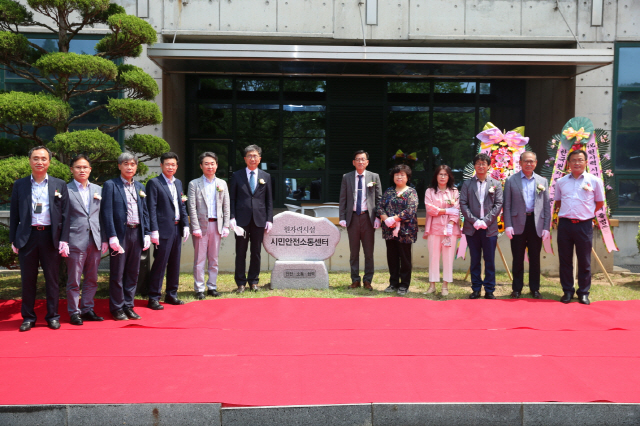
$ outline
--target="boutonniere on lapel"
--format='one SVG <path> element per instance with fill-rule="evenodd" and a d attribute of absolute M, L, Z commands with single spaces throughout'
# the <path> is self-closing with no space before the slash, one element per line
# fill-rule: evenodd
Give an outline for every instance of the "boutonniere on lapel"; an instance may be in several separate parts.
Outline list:
<path fill-rule="evenodd" d="M 456 199 L 450 198 L 452 199 L 445 199 L 445 202 L 450 205 L 454 205 L 456 203 Z"/>
<path fill-rule="evenodd" d="M 536 193 L 538 194 L 544 191 L 545 189 L 544 185 L 540 184 L 538 184 L 536 189 Z"/>
<path fill-rule="evenodd" d="M 145 192 L 142 189 L 141 191 L 140 189 L 139 194 L 141 198 L 145 198 L 147 196 Z"/>
<path fill-rule="evenodd" d="M 581 186 L 581 189 L 583 189 L 590 192 L 593 192 L 593 187 L 588 183 L 586 183 Z"/>
<path fill-rule="evenodd" d="M 264 179 L 259 179 L 259 183 L 262 185 L 266 184 L 265 183 Z"/>
<path fill-rule="evenodd" d="M 368 188 L 371 188 L 376 186 L 376 182 L 372 182 L 374 181 L 370 182 L 367 185 Z"/>
<path fill-rule="evenodd" d="M 96 192 L 95 191 L 93 198 L 99 200 L 103 199 L 102 198 L 101 195 L 100 195 Z"/>
<path fill-rule="evenodd" d="M 488 190 L 489 193 L 491 194 L 495 193 L 496 185 L 492 185 L 494 186 L 491 186 Z"/>
<path fill-rule="evenodd" d="M 217 185 L 216 184 L 216 188 L 217 192 L 223 192 L 223 188 L 221 186 Z"/>
<path fill-rule="evenodd" d="M 181 193 L 181 198 L 182 202 L 186 202 L 188 199 L 189 198 L 185 195 L 183 194 L 185 193 Z"/>
<path fill-rule="evenodd" d="M 61 193 L 56 189 L 54 195 L 55 197 L 60 198 L 62 197 Z"/>

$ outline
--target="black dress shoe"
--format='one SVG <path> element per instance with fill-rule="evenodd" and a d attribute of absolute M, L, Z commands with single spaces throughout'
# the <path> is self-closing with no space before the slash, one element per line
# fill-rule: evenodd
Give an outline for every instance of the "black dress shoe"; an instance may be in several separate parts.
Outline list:
<path fill-rule="evenodd" d="M 202 300 L 206 298 L 206 297 L 203 292 L 196 292 L 195 294 L 195 298 L 198 300 Z"/>
<path fill-rule="evenodd" d="M 125 314 L 123 310 L 116 310 L 118 311 L 114 311 L 111 313 L 114 320 L 119 321 L 126 321 L 129 319 Z"/>
<path fill-rule="evenodd" d="M 532 297 L 532 298 L 537 299 L 542 299 L 543 297 L 541 295 L 539 291 L 535 291 L 531 293 Z"/>
<path fill-rule="evenodd" d="M 104 321 L 104 318 L 99 316 L 92 310 L 89 311 L 83 314 L 81 314 L 81 318 L 85 321 Z"/>
<path fill-rule="evenodd" d="M 183 300 L 170 298 L 165 297 L 165 298 L 164 302 L 171 305 L 184 305 L 185 303 Z"/>
<path fill-rule="evenodd" d="M 496 296 L 492 293 L 485 293 L 485 294 L 484 298 L 487 299 L 496 299 Z"/>
<path fill-rule="evenodd" d="M 477 299 L 481 297 L 481 295 L 479 291 L 474 291 L 469 295 L 469 299 Z"/>
<path fill-rule="evenodd" d="M 579 295 L 578 298 L 579 303 L 587 305 L 590 305 L 590 301 L 588 297 L 588 295 Z"/>
<path fill-rule="evenodd" d="M 138 320 L 142 318 L 132 309 L 134 308 L 126 307 L 123 310 L 124 314 L 130 319 Z"/>
<path fill-rule="evenodd" d="M 238 293 L 239 294 L 244 292 L 245 290 L 245 286 L 243 285 L 240 286 L 239 285 L 236 291 L 236 293 Z"/>
<path fill-rule="evenodd" d="M 208 290 L 207 293 L 208 296 L 217 297 L 221 296 L 220 295 L 218 291 L 214 289 L 212 290 Z"/>
<path fill-rule="evenodd" d="M 521 293 L 517 291 L 513 291 L 510 296 L 511 299 L 519 299 L 521 297 Z"/>
<path fill-rule="evenodd" d="M 30 331 L 31 328 L 35 327 L 35 322 L 26 321 L 22 323 L 19 328 L 19 331 L 22 332 Z"/>
<path fill-rule="evenodd" d="M 565 292 L 561 298 L 560 301 L 563 303 L 568 304 L 571 300 L 573 295 L 569 292 Z"/>
<path fill-rule="evenodd" d="M 80 314 L 72 314 L 70 317 L 70 324 L 78 326 L 83 325 L 83 321 L 81 318 Z"/>
<path fill-rule="evenodd" d="M 49 328 L 53 330 L 58 330 L 60 327 L 60 322 L 57 320 L 49 320 L 51 321 L 47 321 L 48 327 Z"/>
<path fill-rule="evenodd" d="M 258 284 L 251 284 L 250 286 L 251 290 L 255 292 L 259 291 L 259 289 Z"/>
<path fill-rule="evenodd" d="M 148 302 L 148 308 L 152 309 L 153 310 L 163 310 L 164 308 L 165 307 L 161 305 L 158 300 L 152 299 L 151 298 Z"/>

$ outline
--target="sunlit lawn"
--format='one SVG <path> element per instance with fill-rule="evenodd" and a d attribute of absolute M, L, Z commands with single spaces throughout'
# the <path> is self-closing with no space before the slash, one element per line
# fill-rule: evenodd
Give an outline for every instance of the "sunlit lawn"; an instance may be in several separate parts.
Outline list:
<path fill-rule="evenodd" d="M 270 297 L 274 296 L 287 297 L 311 297 L 334 298 L 369 297 L 402 297 L 382 291 L 388 286 L 389 275 L 387 271 L 379 271 L 374 274 L 373 291 L 347 289 L 350 282 L 349 272 L 333 272 L 329 274 L 329 290 L 270 290 L 263 286 L 269 283 L 270 272 L 266 271 L 260 275 L 260 291 L 256 292 L 246 291 L 238 296 L 234 291 L 236 287 L 232 273 L 221 273 L 218 278 L 218 290 L 221 294 L 221 298 L 229 298 Z M 632 275 L 610 274 L 616 285 L 610 286 L 602 273 L 594 274 L 590 297 L 592 301 L 607 300 L 623 300 L 640 299 L 640 275 Z M 441 284 L 437 286 L 437 294 L 424 295 L 428 287 L 428 270 L 421 269 L 413 271 L 411 287 L 407 297 L 435 300 L 447 300 L 467 298 L 470 291 L 470 280 L 463 281 L 466 272 L 459 271 L 454 273 L 454 282 L 449 285 L 449 294 L 446 298 L 440 295 Z M 0 299 L 20 299 L 20 274 L 0 276 Z M 542 276 L 541 293 L 545 299 L 560 299 L 562 292 L 558 278 Z M 182 273 L 180 279 L 179 297 L 188 302 L 194 301 L 193 279 L 190 273 Z M 497 285 L 495 295 L 499 298 L 508 298 L 511 292 L 511 284 L 505 272 L 496 275 Z M 108 298 L 108 273 L 99 273 L 99 289 L 95 298 Z M 37 298 L 45 299 L 44 278 L 39 274 Z M 525 282 L 524 297 L 530 297 L 527 285 L 528 277 L 525 273 Z M 65 298 L 64 286 L 60 293 L 61 298 Z M 141 295 L 136 298 L 145 299 Z"/>

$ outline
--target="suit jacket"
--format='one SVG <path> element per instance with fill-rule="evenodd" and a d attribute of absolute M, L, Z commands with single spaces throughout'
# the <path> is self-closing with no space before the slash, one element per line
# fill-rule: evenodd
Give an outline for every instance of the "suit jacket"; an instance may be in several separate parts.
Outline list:
<path fill-rule="evenodd" d="M 503 200 L 503 194 L 501 182 L 492 178 L 487 175 L 484 201 L 483 205 L 484 209 L 484 217 L 480 217 L 480 204 L 476 179 L 472 178 L 464 182 L 460 194 L 460 208 L 465 219 L 463 229 L 464 235 L 473 235 L 476 231 L 473 225 L 477 220 L 483 220 L 487 226 L 487 237 L 498 236 L 498 231 L 497 218 L 502 210 Z M 491 188 L 494 188 L 493 192 L 489 192 Z"/>
<path fill-rule="evenodd" d="M 232 174 L 230 189 L 230 215 L 231 219 L 236 219 L 237 225 L 243 227 L 248 226 L 252 217 L 257 227 L 265 227 L 267 222 L 273 222 L 273 206 L 271 182 L 270 175 L 263 170 L 257 169 L 257 178 L 255 191 L 252 195 L 246 172 L 246 167 Z M 260 183 L 261 178 L 265 183 Z"/>
<path fill-rule="evenodd" d="M 200 177 L 189 182 L 188 189 L 188 200 L 187 202 L 192 233 L 197 230 L 201 231 L 203 236 L 207 234 L 209 224 L 208 219 L 208 201 L 205 193 L 203 177 Z M 230 203 L 229 190 L 226 182 L 220 178 L 216 178 L 215 183 L 217 188 L 215 192 L 217 221 L 218 232 L 221 233 L 224 227 L 229 227 L 230 215 Z"/>
<path fill-rule="evenodd" d="M 104 183 L 102 194 L 102 199 L 100 215 L 107 241 L 110 237 L 116 237 L 122 242 L 125 234 L 127 221 L 127 203 L 124 185 L 120 176 Z M 149 216 L 146 202 L 140 194 L 145 188 L 141 183 L 134 181 L 137 197 L 138 212 L 140 221 L 139 232 L 141 246 L 144 246 L 144 236 L 150 234 L 149 225 Z"/>
<path fill-rule="evenodd" d="M 346 221 L 347 226 L 349 226 L 354 210 L 354 206 L 357 198 L 356 177 L 356 170 L 343 175 L 341 186 L 339 202 L 339 219 Z M 373 226 L 376 216 L 376 209 L 382 195 L 381 184 L 380 179 L 378 174 L 367 171 L 366 170 L 363 183 L 363 188 L 366 192 L 367 202 L 367 210 Z M 373 182 L 374 186 L 367 186 Z"/>
<path fill-rule="evenodd" d="M 521 172 L 520 172 L 509 177 L 506 181 L 504 191 L 504 215 L 505 227 L 513 227 L 515 235 L 523 234 L 526 221 L 526 206 L 523 193 L 522 178 Z M 535 181 L 534 202 L 534 217 L 537 235 L 542 238 L 542 230 L 550 230 L 550 222 L 551 218 L 550 213 L 549 190 L 547 180 L 535 173 L 532 173 Z M 537 190 L 538 185 L 544 186 L 544 190 L 539 192 Z"/>
<path fill-rule="evenodd" d="M 26 177 L 16 180 L 13 187 L 10 210 L 10 240 L 16 248 L 20 249 L 26 245 L 29 239 L 31 231 L 32 208 L 31 175 Z M 57 250 L 61 241 L 69 242 L 69 197 L 66 183 L 62 180 L 48 175 L 48 182 L 49 208 L 51 222 L 52 236 L 52 243 Z M 61 197 L 55 197 L 56 190 L 60 193 Z"/>
<path fill-rule="evenodd" d="M 169 187 L 164 177 L 161 173 L 161 175 L 149 180 L 146 186 L 147 197 L 145 198 L 149 214 L 150 231 L 159 231 L 159 239 L 163 240 L 175 238 L 176 227 L 175 224 L 175 208 Z M 180 236 L 182 236 L 183 228 L 189 226 L 188 217 L 185 204 L 182 200 L 182 195 L 184 195 L 182 184 L 179 179 L 175 179 L 174 183 L 177 193 L 181 227 L 179 228 Z"/>
<path fill-rule="evenodd" d="M 102 242 L 108 242 L 106 236 L 100 222 L 100 209 L 101 203 L 100 199 L 94 198 L 94 194 L 102 195 L 102 188 L 96 184 L 89 183 L 89 211 L 87 211 L 74 179 L 67 185 L 69 193 L 69 221 L 70 225 L 69 242 L 70 249 L 82 252 L 86 251 L 89 243 L 93 243 L 100 251 Z"/>

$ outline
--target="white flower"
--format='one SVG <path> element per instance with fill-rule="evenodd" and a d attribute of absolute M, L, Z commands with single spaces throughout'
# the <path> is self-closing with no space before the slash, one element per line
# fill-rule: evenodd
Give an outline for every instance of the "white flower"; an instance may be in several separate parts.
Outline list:
<path fill-rule="evenodd" d="M 56 197 L 61 198 L 62 196 L 60 192 L 56 189 L 54 195 Z"/>
<path fill-rule="evenodd" d="M 259 183 L 262 185 L 266 183 L 265 182 L 264 179 L 259 179 Z"/>
<path fill-rule="evenodd" d="M 367 184 L 367 187 L 374 187 L 376 184 L 376 182 L 371 182 Z"/>
<path fill-rule="evenodd" d="M 488 191 L 490 193 L 494 193 L 495 191 L 496 186 L 494 185 L 495 186 L 491 186 Z"/>
<path fill-rule="evenodd" d="M 186 195 L 182 194 L 181 198 L 182 202 L 186 202 L 188 199 L 188 197 Z"/>
<path fill-rule="evenodd" d="M 538 184 L 536 190 L 537 193 L 543 192 L 545 189 L 544 185 L 540 184 Z"/>
<path fill-rule="evenodd" d="M 218 192 L 222 192 L 223 190 L 221 186 L 217 185 L 216 184 L 216 189 Z"/>
<path fill-rule="evenodd" d="M 95 191 L 93 198 L 99 200 L 103 199 L 102 198 L 101 195 L 100 195 L 96 192 Z"/>
<path fill-rule="evenodd" d="M 583 189 L 587 191 L 592 192 L 593 190 L 592 186 L 590 184 L 586 183 L 581 186 L 581 189 Z"/>
<path fill-rule="evenodd" d="M 140 197 L 145 198 L 147 196 L 145 192 L 142 190 L 140 190 L 139 193 Z"/>

